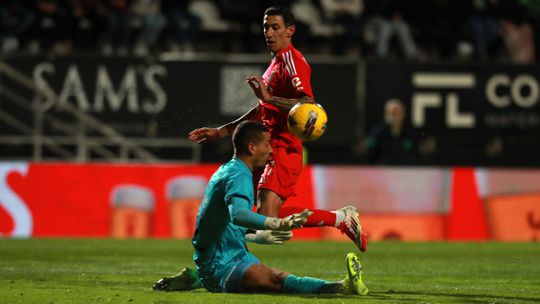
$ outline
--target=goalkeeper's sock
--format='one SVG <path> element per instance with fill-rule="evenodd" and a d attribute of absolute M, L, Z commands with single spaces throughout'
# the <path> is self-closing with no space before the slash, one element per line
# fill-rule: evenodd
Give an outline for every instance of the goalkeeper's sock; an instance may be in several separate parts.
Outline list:
<path fill-rule="evenodd" d="M 307 220 L 303 225 L 303 227 L 314 227 L 329 226 L 333 227 L 337 225 L 336 224 L 337 214 L 333 212 L 325 210 L 313 209 L 308 209 L 314 213 L 310 216 L 309 216 Z M 303 208 L 292 206 L 288 206 L 280 208 L 278 214 L 280 218 L 284 218 L 290 215 L 295 213 L 299 213 L 305 210 L 305 208 Z"/>
<path fill-rule="evenodd" d="M 336 293 L 340 292 L 342 288 L 342 284 L 340 283 L 331 282 L 315 278 L 309 277 L 300 277 L 293 275 L 289 274 L 284 281 L 284 291 L 292 293 L 312 294 L 323 293 Z"/>

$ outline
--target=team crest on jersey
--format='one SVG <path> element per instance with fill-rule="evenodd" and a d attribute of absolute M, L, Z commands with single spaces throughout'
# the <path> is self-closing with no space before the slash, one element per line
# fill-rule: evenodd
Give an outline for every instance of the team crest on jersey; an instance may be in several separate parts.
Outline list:
<path fill-rule="evenodd" d="M 310 111 L 308 115 L 308 118 L 305 125 L 303 134 L 307 136 L 310 136 L 313 132 L 315 129 L 315 125 L 317 121 L 318 117 L 318 113 L 314 111 Z"/>
<path fill-rule="evenodd" d="M 295 87 L 298 91 L 302 91 L 303 89 L 302 83 L 299 77 L 295 77 L 292 79 L 292 83 L 293 87 Z"/>

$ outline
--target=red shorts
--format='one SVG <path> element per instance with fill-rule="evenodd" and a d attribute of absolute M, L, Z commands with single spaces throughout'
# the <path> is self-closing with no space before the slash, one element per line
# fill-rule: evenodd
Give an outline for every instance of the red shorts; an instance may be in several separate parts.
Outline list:
<path fill-rule="evenodd" d="M 260 177 L 257 189 L 267 189 L 277 194 L 281 197 L 285 199 L 292 197 L 295 193 L 295 185 L 300 175 L 303 164 L 303 158 L 302 151 L 298 151 L 295 149 L 280 147 L 273 148 L 272 156 L 269 162 L 266 166 L 263 172 L 254 173 L 254 178 Z"/>

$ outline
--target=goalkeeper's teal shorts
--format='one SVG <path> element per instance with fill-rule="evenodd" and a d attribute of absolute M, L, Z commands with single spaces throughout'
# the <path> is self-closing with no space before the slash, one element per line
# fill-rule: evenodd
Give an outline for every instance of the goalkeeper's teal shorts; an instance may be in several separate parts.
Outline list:
<path fill-rule="evenodd" d="M 199 271 L 203 285 L 208 291 L 215 292 L 226 292 L 230 293 L 243 292 L 242 283 L 245 272 L 253 265 L 259 265 L 260 261 L 251 253 L 247 253 L 242 259 L 236 260 L 221 267 L 220 269 L 216 269 L 213 274 L 208 273 L 201 269 Z"/>

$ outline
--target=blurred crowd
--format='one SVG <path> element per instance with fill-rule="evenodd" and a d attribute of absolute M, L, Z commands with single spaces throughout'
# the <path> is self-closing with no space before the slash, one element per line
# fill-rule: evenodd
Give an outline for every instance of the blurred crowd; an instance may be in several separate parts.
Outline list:
<path fill-rule="evenodd" d="M 75 52 L 98 52 L 104 55 L 128 55 L 143 56 L 164 51 L 185 52 L 234 52 L 251 53 L 264 51 L 265 47 L 262 37 L 262 14 L 265 8 L 272 5 L 284 5 L 290 7 L 297 19 L 297 31 L 294 42 L 304 53 L 337 54 L 381 59 L 432 60 L 491 60 L 520 63 L 533 63 L 540 53 L 540 1 L 534 0 L 293 0 L 285 1 L 217 0 L 0 0 L 0 31 L 1 53 L 6 54 L 17 52 L 67 54 Z"/>

